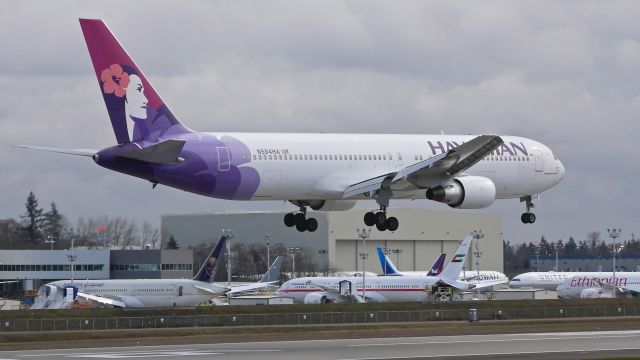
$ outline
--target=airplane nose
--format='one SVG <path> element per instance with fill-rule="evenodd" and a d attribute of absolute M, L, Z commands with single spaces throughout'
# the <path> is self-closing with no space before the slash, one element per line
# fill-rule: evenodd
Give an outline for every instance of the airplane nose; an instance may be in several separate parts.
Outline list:
<path fill-rule="evenodd" d="M 559 160 L 557 160 L 558 170 L 559 179 L 562 179 L 564 177 L 565 173 L 565 168 L 561 161 Z"/>

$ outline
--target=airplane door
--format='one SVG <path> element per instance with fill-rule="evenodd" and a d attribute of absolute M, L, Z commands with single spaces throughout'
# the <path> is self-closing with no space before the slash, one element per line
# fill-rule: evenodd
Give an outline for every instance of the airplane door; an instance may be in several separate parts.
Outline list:
<path fill-rule="evenodd" d="M 178 289 L 178 296 L 183 296 L 183 286 L 179 286 Z"/>
<path fill-rule="evenodd" d="M 535 171 L 538 172 L 542 172 L 543 170 L 543 159 L 541 151 L 536 149 L 537 150 L 533 150 L 535 166 Z"/>
<path fill-rule="evenodd" d="M 225 172 L 230 170 L 230 155 L 229 151 L 227 147 L 217 147 L 216 150 L 217 150 L 218 160 L 218 171 L 222 171 Z"/>

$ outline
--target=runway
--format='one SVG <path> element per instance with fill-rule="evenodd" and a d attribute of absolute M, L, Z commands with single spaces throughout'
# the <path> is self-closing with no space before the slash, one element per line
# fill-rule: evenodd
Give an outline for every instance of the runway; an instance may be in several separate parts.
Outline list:
<path fill-rule="evenodd" d="M 424 359 L 550 359 L 581 359 L 636 355 L 640 354 L 640 331 L 601 331 L 599 332 L 586 332 L 527 334 L 450 336 L 360 339 L 293 341 L 232 343 L 226 344 L 205 344 L 158 346 L 147 346 L 112 348 L 102 348 L 0 352 L 0 360 L 9 359 L 160 359 L 185 358 L 184 360 L 214 359 L 233 360 L 260 360 L 271 359 L 294 360 L 345 360 Z"/>

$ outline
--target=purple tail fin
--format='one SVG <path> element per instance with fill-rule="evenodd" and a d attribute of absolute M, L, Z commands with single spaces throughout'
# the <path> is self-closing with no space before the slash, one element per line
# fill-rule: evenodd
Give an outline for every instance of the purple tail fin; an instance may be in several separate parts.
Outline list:
<path fill-rule="evenodd" d="M 161 136 L 190 132 L 174 116 L 137 66 L 107 27 L 101 19 L 80 19 L 80 23 L 112 125 L 118 144 L 147 140 L 156 141 Z"/>
<path fill-rule="evenodd" d="M 213 248 L 211 252 L 203 264 L 196 275 L 193 279 L 194 280 L 210 283 L 214 281 L 217 270 L 218 259 L 219 259 L 227 240 L 227 237 L 223 235 L 218 241 Z"/>
<path fill-rule="evenodd" d="M 428 271 L 427 276 L 435 276 L 441 273 L 443 269 L 446 255 L 445 253 L 442 253 L 437 259 L 430 270 Z"/>

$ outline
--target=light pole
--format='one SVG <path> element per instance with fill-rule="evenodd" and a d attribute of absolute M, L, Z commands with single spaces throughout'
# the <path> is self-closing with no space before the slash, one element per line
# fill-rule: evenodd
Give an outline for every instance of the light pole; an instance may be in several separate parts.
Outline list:
<path fill-rule="evenodd" d="M 230 247 L 231 239 L 235 238 L 234 230 L 229 228 L 225 228 L 223 229 L 222 230 L 223 234 L 227 239 L 227 266 L 228 278 L 228 282 L 227 286 L 230 287 L 231 279 L 231 262 L 232 258 L 231 251 L 231 245 Z"/>
<path fill-rule="evenodd" d="M 76 256 L 74 253 L 74 238 L 72 235 L 71 240 L 71 254 L 68 254 L 67 256 L 69 263 L 70 261 L 71 279 L 71 284 L 73 284 L 74 278 L 74 270 L 75 266 L 74 264 L 76 260 Z"/>
<path fill-rule="evenodd" d="M 476 241 L 475 242 L 475 251 L 473 252 L 475 259 L 475 263 L 477 274 L 477 281 L 479 281 L 480 277 L 479 260 L 482 255 L 482 252 L 480 251 L 479 244 L 480 240 L 485 236 L 481 230 L 473 230 L 472 235 Z M 477 298 L 479 298 L 479 288 L 477 288 Z"/>
<path fill-rule="evenodd" d="M 383 270 L 384 276 L 387 276 L 387 264 L 388 264 L 387 260 L 387 256 L 391 251 L 391 249 L 387 247 L 386 247 L 382 249 L 384 255 L 384 265 Z"/>
<path fill-rule="evenodd" d="M 558 272 L 559 270 L 559 265 L 558 256 L 560 240 L 558 240 L 554 247 L 555 251 L 555 271 Z"/>
<path fill-rule="evenodd" d="M 287 248 L 287 254 L 288 252 L 291 256 L 292 260 L 292 278 L 296 277 L 295 276 L 295 260 L 296 254 L 301 252 L 302 251 L 300 247 L 291 247 Z"/>
<path fill-rule="evenodd" d="M 50 250 L 53 250 L 53 247 L 56 241 L 57 240 L 55 235 L 53 234 L 49 234 L 44 242 L 48 244 L 50 244 Z"/>
<path fill-rule="evenodd" d="M 264 236 L 264 240 L 267 247 L 267 282 L 271 281 L 270 280 L 270 273 L 269 269 L 271 265 L 270 260 L 270 246 L 272 239 L 272 238 L 269 234 L 265 234 Z"/>
<path fill-rule="evenodd" d="M 613 240 L 613 285 L 614 283 L 613 290 L 613 296 L 615 299 L 616 295 L 616 287 L 617 289 L 616 280 L 616 261 L 617 249 L 616 239 L 621 236 L 621 228 L 615 229 L 616 228 L 612 229 L 607 229 L 608 234 Z"/>
<path fill-rule="evenodd" d="M 366 239 L 370 237 L 371 229 L 356 229 L 358 235 L 362 240 L 362 250 L 359 254 L 362 260 L 362 290 L 363 302 L 367 303 L 366 302 L 366 293 L 365 272 L 365 261 L 369 254 L 366 251 Z"/>

